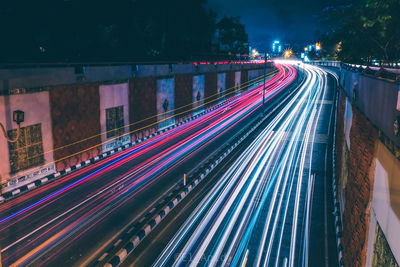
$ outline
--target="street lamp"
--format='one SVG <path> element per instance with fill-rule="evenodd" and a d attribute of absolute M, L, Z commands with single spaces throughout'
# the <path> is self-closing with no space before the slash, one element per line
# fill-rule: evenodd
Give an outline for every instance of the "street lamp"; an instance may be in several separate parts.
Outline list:
<path fill-rule="evenodd" d="M 299 76 L 301 65 L 300 63 L 297 63 L 298 69 L 298 73 L 296 75 L 296 82 L 298 85 L 299 77 Z"/>
<path fill-rule="evenodd" d="M 290 49 L 286 49 L 284 52 L 284 58 L 287 58 L 285 59 L 289 58 L 293 56 L 293 51 Z"/>
<path fill-rule="evenodd" d="M 7 140 L 9 142 L 13 143 L 17 141 L 19 139 L 20 135 L 20 125 L 24 120 L 24 112 L 20 110 L 15 110 L 13 113 L 13 121 L 17 123 L 18 127 L 17 130 L 17 134 L 15 138 L 13 139 L 9 138 L 5 128 L 2 123 L 0 123 L 0 127 L 2 130 L 4 136 Z"/>

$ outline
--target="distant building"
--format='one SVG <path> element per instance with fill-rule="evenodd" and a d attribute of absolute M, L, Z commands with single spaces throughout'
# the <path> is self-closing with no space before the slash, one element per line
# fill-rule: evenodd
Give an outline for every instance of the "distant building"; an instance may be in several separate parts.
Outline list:
<path fill-rule="evenodd" d="M 292 44 L 292 42 L 282 42 L 278 40 L 275 40 L 272 44 L 271 57 L 282 57 L 285 50 L 290 49 L 290 50 L 294 50 Z"/>
<path fill-rule="evenodd" d="M 272 45 L 272 54 L 276 55 L 282 53 L 283 49 L 282 51 L 282 46 L 280 42 L 281 41 L 274 41 Z"/>

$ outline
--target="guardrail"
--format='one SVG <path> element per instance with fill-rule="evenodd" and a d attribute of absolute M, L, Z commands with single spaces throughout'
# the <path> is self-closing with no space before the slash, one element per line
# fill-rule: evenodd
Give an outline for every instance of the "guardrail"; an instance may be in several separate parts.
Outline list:
<path fill-rule="evenodd" d="M 361 73 L 378 78 L 382 78 L 387 80 L 400 82 L 400 69 L 396 69 L 379 67 L 374 67 L 362 65 L 352 64 L 343 63 L 341 67 L 344 69 L 349 70 L 355 72 Z"/>
<path fill-rule="evenodd" d="M 316 61 L 312 61 L 306 62 L 313 65 L 318 65 L 334 67 L 341 67 L 341 64 L 343 64 L 339 61 L 327 61 L 320 60 Z"/>
<path fill-rule="evenodd" d="M 378 78 L 380 78 L 392 81 L 400 82 L 400 69 L 392 68 L 381 67 L 371 66 L 356 64 L 345 63 L 338 61 L 309 61 L 308 64 L 314 65 L 334 67 L 342 68 L 348 70 L 355 72 L 361 73 Z"/>

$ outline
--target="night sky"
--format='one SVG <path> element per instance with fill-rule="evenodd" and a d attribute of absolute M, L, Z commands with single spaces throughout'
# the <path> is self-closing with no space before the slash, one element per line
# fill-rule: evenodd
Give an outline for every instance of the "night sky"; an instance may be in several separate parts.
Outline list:
<path fill-rule="evenodd" d="M 269 50 L 272 40 L 277 39 L 287 42 L 296 42 L 301 43 L 311 41 L 315 41 L 315 30 L 323 31 L 318 22 L 318 17 L 324 8 L 328 6 L 344 4 L 352 1 L 334 0 L 235 0 L 208 0 L 208 6 L 214 10 L 220 15 L 237 16 L 241 16 L 241 22 L 245 24 L 249 37 L 250 43 L 261 51 L 267 46 Z"/>

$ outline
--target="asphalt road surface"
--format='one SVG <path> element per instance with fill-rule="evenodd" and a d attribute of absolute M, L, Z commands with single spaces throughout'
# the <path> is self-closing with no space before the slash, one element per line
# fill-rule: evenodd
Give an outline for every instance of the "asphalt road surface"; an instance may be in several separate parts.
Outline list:
<path fill-rule="evenodd" d="M 337 266 L 335 240 L 332 222 L 328 153 L 329 149 L 329 131 L 332 119 L 335 84 L 335 76 L 315 66 L 302 66 L 306 79 L 294 96 L 251 142 L 248 146 L 218 173 L 214 183 L 204 183 L 204 189 L 193 194 L 192 199 L 182 203 L 181 208 L 152 234 L 128 259 L 123 265 L 147 266 L 151 264 L 155 266 L 292 266 Z M 158 258 L 154 258 L 155 253 L 160 254 Z"/>

